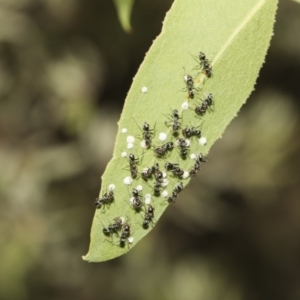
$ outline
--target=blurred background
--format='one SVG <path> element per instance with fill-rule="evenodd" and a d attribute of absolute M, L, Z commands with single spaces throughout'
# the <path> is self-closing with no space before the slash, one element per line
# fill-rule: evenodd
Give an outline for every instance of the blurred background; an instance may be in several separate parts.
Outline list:
<path fill-rule="evenodd" d="M 265 300 L 300 299 L 300 120 L 300 38 L 300 5 L 290 1 L 280 1 L 273 40 L 254 92 L 239 114 L 210 152 L 209 162 L 175 204 L 170 207 L 151 233 L 125 256 L 100 264 L 88 264 L 80 258 L 88 251 L 90 226 L 95 209 L 93 203 L 99 192 L 100 178 L 111 155 L 119 118 L 125 97 L 134 76 L 153 40 L 160 32 L 162 21 L 172 2 L 168 0 L 137 0 L 133 9 L 131 35 L 122 30 L 112 1 L 90 0 L 1 0 L 0 5 L 0 225 L 0 299 L 148 299 Z"/>

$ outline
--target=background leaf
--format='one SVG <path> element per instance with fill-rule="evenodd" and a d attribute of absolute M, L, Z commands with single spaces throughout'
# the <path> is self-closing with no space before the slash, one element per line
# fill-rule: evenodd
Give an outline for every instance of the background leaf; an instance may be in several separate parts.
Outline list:
<path fill-rule="evenodd" d="M 201 126 L 203 134 L 208 140 L 207 145 L 202 148 L 195 139 L 191 145 L 191 153 L 207 153 L 212 145 L 222 134 L 227 126 L 251 93 L 270 42 L 277 4 L 277 0 L 255 0 L 239 1 L 233 0 L 224 2 L 216 1 L 176 0 L 173 5 L 165 20 L 161 35 L 154 42 L 139 70 L 129 91 L 120 121 L 113 157 L 102 178 L 102 195 L 112 183 L 116 185 L 115 196 L 115 202 L 109 209 L 96 211 L 91 232 L 91 242 L 89 252 L 83 259 L 92 262 L 97 262 L 107 260 L 126 253 L 130 247 L 121 248 L 117 246 L 118 238 L 109 241 L 102 233 L 103 225 L 107 226 L 115 217 L 123 216 L 130 220 L 135 244 L 150 231 L 144 230 L 141 225 L 143 218 L 143 214 L 136 214 L 130 206 L 129 201 L 131 188 L 142 183 L 144 195 L 152 191 L 150 184 L 145 184 L 141 178 L 135 180 L 130 188 L 123 184 L 124 177 L 129 175 L 127 159 L 120 156 L 123 151 L 130 152 L 126 148 L 126 135 L 136 136 L 135 148 L 131 151 L 142 160 L 139 170 L 152 165 L 156 161 L 152 150 L 143 151 L 137 139 L 141 134 L 136 122 L 142 127 L 143 122 L 147 121 L 153 129 L 154 123 L 156 134 L 153 145 L 160 145 L 157 137 L 159 132 L 168 132 L 165 125 L 166 115 L 176 108 L 182 113 L 182 126 Z M 186 92 L 181 89 L 185 87 L 183 79 L 184 72 L 182 68 L 196 76 L 197 87 L 201 88 L 201 95 L 205 95 L 210 92 L 214 94 L 214 111 L 206 114 L 202 119 L 196 118 L 193 109 L 182 112 L 181 105 L 186 99 Z M 214 77 L 205 80 L 205 76 L 193 69 L 197 64 L 190 54 L 197 55 L 199 51 L 203 51 L 212 62 Z M 167 161 L 180 162 L 180 166 L 185 170 L 189 170 L 194 162 L 189 159 L 182 162 L 179 158 L 178 149 L 174 149 Z M 157 221 L 167 206 L 165 199 L 159 197 L 153 201 L 155 208 L 155 218 Z M 170 183 L 167 189 L 170 195 L 172 190 L 179 180 L 169 176 Z M 192 108 L 199 102 L 195 99 L 189 101 Z M 140 93 L 143 86 L 148 88 L 148 93 Z M 128 128 L 128 134 L 120 133 L 122 128 Z M 162 170 L 165 160 L 158 161 Z M 190 180 L 184 180 L 185 186 Z"/>
<path fill-rule="evenodd" d="M 132 10 L 134 2 L 134 0 L 114 0 L 115 7 L 116 7 L 119 20 L 123 28 L 126 32 L 130 32 L 131 31 L 131 27 L 130 20 Z"/>

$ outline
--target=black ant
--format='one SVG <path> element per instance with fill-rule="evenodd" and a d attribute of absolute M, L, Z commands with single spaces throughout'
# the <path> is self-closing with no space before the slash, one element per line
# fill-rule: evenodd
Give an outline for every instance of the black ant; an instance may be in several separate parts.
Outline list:
<path fill-rule="evenodd" d="M 208 162 L 207 161 L 206 155 L 205 157 L 201 152 L 196 158 L 196 162 L 193 167 L 190 171 L 190 175 L 193 176 L 195 176 L 198 172 L 200 169 L 202 164 L 200 163 L 204 162 Z"/>
<path fill-rule="evenodd" d="M 151 147 L 153 134 L 154 129 L 150 129 L 150 125 L 146 122 L 144 122 L 142 130 L 141 128 L 138 124 L 136 120 L 134 119 L 135 122 L 139 128 L 142 132 L 142 136 L 144 140 L 144 147 L 148 149 L 149 148 Z"/>
<path fill-rule="evenodd" d="M 168 202 L 171 203 L 175 203 L 179 193 L 183 190 L 183 183 L 181 182 L 179 182 L 177 186 L 174 189 L 170 197 L 168 197 Z"/>
<path fill-rule="evenodd" d="M 152 176 L 153 175 L 155 176 L 155 180 L 153 188 L 153 192 L 155 196 L 159 196 L 163 188 L 162 184 L 164 183 L 164 175 L 159 169 L 159 165 L 160 164 L 156 163 L 151 167 L 144 171 L 145 172 L 143 179 L 145 176 L 147 172 L 147 179 L 144 180 L 146 180 Z"/>
<path fill-rule="evenodd" d="M 163 177 L 163 173 L 161 171 L 157 171 L 155 174 L 155 179 L 157 183 L 163 183 L 164 178 Z"/>
<path fill-rule="evenodd" d="M 169 196 L 167 200 L 168 200 L 169 203 L 175 203 L 178 196 L 178 193 L 173 192 L 171 195 L 172 196 Z"/>
<path fill-rule="evenodd" d="M 171 171 L 179 166 L 179 164 L 175 163 L 174 164 L 172 163 L 166 162 L 164 166 L 166 167 L 164 168 L 168 171 Z"/>
<path fill-rule="evenodd" d="M 185 78 L 184 79 L 186 83 L 187 87 L 188 94 L 189 98 L 193 99 L 195 95 L 194 92 L 195 87 L 194 86 L 194 81 L 191 75 L 187 75 L 183 77 Z"/>
<path fill-rule="evenodd" d="M 183 190 L 184 186 L 183 188 L 183 183 L 181 182 L 180 181 L 174 189 L 175 192 L 179 193 Z"/>
<path fill-rule="evenodd" d="M 182 177 L 184 174 L 184 172 L 181 168 L 180 170 L 179 164 L 175 164 L 167 162 L 166 161 L 165 166 L 166 170 L 171 171 L 175 176 Z"/>
<path fill-rule="evenodd" d="M 201 131 L 196 129 L 195 127 L 186 127 L 186 128 L 182 130 L 182 132 L 183 136 L 187 138 L 191 138 L 191 137 L 195 136 L 199 138 L 201 137 Z"/>
<path fill-rule="evenodd" d="M 205 53 L 204 53 L 200 51 L 199 54 L 199 59 L 200 63 L 203 67 L 208 64 L 209 64 L 209 61 L 206 57 Z"/>
<path fill-rule="evenodd" d="M 124 221 L 123 222 L 123 218 L 115 218 L 114 220 L 115 222 L 110 224 L 106 227 L 103 228 L 103 232 L 106 236 L 110 236 L 115 233 L 117 234 L 121 229 Z"/>
<path fill-rule="evenodd" d="M 165 144 L 160 147 L 154 149 L 154 151 L 157 157 L 161 157 L 165 156 L 167 152 L 172 150 L 174 146 L 173 142 L 169 142 Z"/>
<path fill-rule="evenodd" d="M 174 109 L 172 115 L 171 114 L 171 119 L 170 121 L 166 121 L 165 124 L 165 125 L 169 127 L 171 124 L 172 128 L 173 134 L 177 134 L 180 128 L 181 124 L 179 121 L 180 119 L 179 113 L 177 109 Z"/>
<path fill-rule="evenodd" d="M 212 75 L 212 67 L 209 65 L 205 65 L 204 70 L 207 77 L 210 78 Z"/>
<path fill-rule="evenodd" d="M 143 205 L 142 199 L 141 201 L 142 196 L 138 190 L 134 188 L 132 191 L 132 198 L 130 200 L 132 206 L 136 212 L 139 212 L 141 209 Z"/>
<path fill-rule="evenodd" d="M 131 167 L 130 170 L 131 176 L 132 178 L 136 178 L 138 175 L 138 171 L 136 167 Z"/>
<path fill-rule="evenodd" d="M 185 159 L 188 153 L 189 149 L 189 144 L 186 142 L 187 141 L 181 138 L 180 138 L 177 140 L 180 148 L 180 154 L 183 159 Z"/>
<path fill-rule="evenodd" d="M 143 129 L 143 137 L 145 141 L 145 144 L 146 148 L 150 148 L 152 142 L 153 130 L 154 129 L 150 129 L 150 127 L 148 123 L 146 122 L 144 122 Z"/>
<path fill-rule="evenodd" d="M 163 188 L 161 184 L 162 183 L 156 182 L 155 181 L 153 192 L 155 196 L 160 196 L 161 192 Z"/>
<path fill-rule="evenodd" d="M 129 157 L 129 164 L 131 176 L 132 178 L 136 178 L 138 174 L 137 165 L 138 161 L 139 161 L 134 155 L 130 153 L 128 157 Z"/>
<path fill-rule="evenodd" d="M 145 214 L 145 215 L 142 225 L 144 229 L 148 229 L 150 223 L 153 223 L 154 213 L 155 210 L 153 206 L 149 205 Z"/>
<path fill-rule="evenodd" d="M 199 55 L 200 66 L 201 64 L 202 66 L 204 71 L 207 77 L 210 78 L 212 75 L 212 68 L 209 61 L 206 57 L 206 55 L 202 52 L 200 50 Z"/>
<path fill-rule="evenodd" d="M 129 157 L 130 166 L 131 165 L 136 165 L 138 163 L 139 159 L 137 158 L 135 158 L 135 157 L 131 152 L 128 157 Z"/>
<path fill-rule="evenodd" d="M 152 173 L 152 169 L 150 168 L 145 168 L 141 173 L 142 178 L 147 181 L 150 177 L 151 179 Z"/>
<path fill-rule="evenodd" d="M 178 167 L 176 168 L 171 171 L 175 176 L 182 177 L 184 174 L 184 170 L 183 170 Z"/>
<path fill-rule="evenodd" d="M 196 162 L 193 167 L 190 171 L 189 174 L 190 172 L 190 176 L 195 176 L 197 174 L 201 167 L 201 164 L 197 162 Z"/>
<path fill-rule="evenodd" d="M 197 115 L 203 116 L 209 107 L 211 107 L 213 103 L 213 97 L 211 93 L 209 93 L 205 99 L 203 101 L 201 105 L 195 108 L 195 111 Z"/>
<path fill-rule="evenodd" d="M 159 165 L 160 164 L 156 163 L 151 167 L 152 173 L 153 174 L 159 171 Z"/>
<path fill-rule="evenodd" d="M 159 165 L 160 164 L 156 163 L 151 167 L 150 168 L 146 168 L 142 171 L 141 175 L 143 179 L 147 181 L 149 179 L 153 176 L 152 175 L 159 171 Z"/>
<path fill-rule="evenodd" d="M 108 205 L 108 206 L 113 202 L 114 198 L 114 193 L 113 191 L 109 191 L 107 194 L 107 192 L 100 198 L 96 198 L 95 205 L 97 209 L 101 208 L 103 206 Z"/>
<path fill-rule="evenodd" d="M 205 156 L 201 153 L 199 153 L 196 158 L 196 162 L 200 163 L 203 162 L 207 162 L 207 157 Z"/>
<path fill-rule="evenodd" d="M 126 243 L 126 241 L 130 236 L 130 225 L 126 223 L 122 225 L 122 231 L 120 239 L 119 244 L 120 247 L 124 247 Z"/>

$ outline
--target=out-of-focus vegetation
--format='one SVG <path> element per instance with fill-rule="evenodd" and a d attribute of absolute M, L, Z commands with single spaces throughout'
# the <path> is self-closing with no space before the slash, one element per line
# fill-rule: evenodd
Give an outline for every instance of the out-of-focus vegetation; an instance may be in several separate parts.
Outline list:
<path fill-rule="evenodd" d="M 255 91 L 239 115 L 228 128 L 223 138 L 213 146 L 209 158 L 209 162 L 175 204 L 170 207 L 150 235 L 142 241 L 127 255 L 102 264 L 88 264 L 80 259 L 87 251 L 91 221 L 94 213 L 93 200 L 98 195 L 101 175 L 111 155 L 116 131 L 116 124 L 131 80 L 151 43 L 160 30 L 164 15 L 172 1 L 137 1 L 133 9 L 131 35 L 126 34 L 120 27 L 112 1 L 5 0 L 0 3 L 0 163 L 1 167 L 0 184 L 0 299 L 106 299 L 111 298 L 134 299 L 228 299 L 232 300 L 263 299 L 300 299 L 300 173 L 299 112 L 300 42 L 298 38 L 300 22 L 300 5 L 291 1 L 281 1 L 271 47 Z"/>

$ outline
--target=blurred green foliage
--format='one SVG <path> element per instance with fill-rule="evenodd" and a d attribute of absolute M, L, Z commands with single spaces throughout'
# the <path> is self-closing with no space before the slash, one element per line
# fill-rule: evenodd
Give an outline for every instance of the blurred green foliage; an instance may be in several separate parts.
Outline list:
<path fill-rule="evenodd" d="M 99 265 L 87 264 L 81 260 L 81 255 L 86 252 L 89 241 L 89 232 L 94 209 L 93 202 L 99 191 L 100 177 L 111 155 L 116 132 L 116 126 L 131 80 L 151 43 L 160 30 L 164 15 L 172 3 L 168 0 L 139 1 L 135 4 L 132 17 L 132 35 L 125 34 L 119 24 L 112 1 L 2 0 L 0 6 L 0 164 L 1 168 L 0 183 L 0 299 L 94 299 L 99 298 L 146 299 L 262 299 L 300 299 L 300 197 L 299 114 L 300 40 L 298 39 L 300 6 L 293 1 L 280 1 L 274 39 L 254 93 L 221 139 L 213 147 L 207 164 L 174 206 L 170 208 L 148 237 L 124 257 Z"/>
<path fill-rule="evenodd" d="M 133 8 L 134 0 L 114 0 L 114 3 L 116 7 L 119 20 L 123 28 L 126 32 L 130 32 L 132 28 L 131 27 L 130 21 L 132 9 Z"/>

